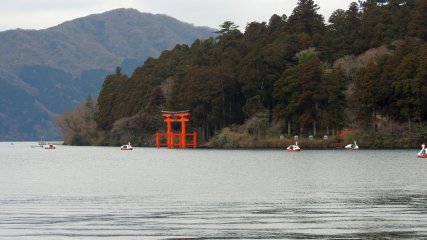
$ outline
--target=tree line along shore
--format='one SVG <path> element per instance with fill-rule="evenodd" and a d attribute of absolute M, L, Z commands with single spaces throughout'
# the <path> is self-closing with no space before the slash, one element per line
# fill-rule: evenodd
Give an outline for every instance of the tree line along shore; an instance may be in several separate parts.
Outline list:
<path fill-rule="evenodd" d="M 422 142 L 427 141 L 427 93 L 427 0 L 370 0 L 350 3 L 348 10 L 337 9 L 325 23 L 324 17 L 317 13 L 319 6 L 311 0 L 299 0 L 291 15 L 273 15 L 268 22 L 253 22 L 248 24 L 243 34 L 231 20 L 221 25 L 216 37 L 203 40 L 196 40 L 190 45 L 178 45 L 173 49 L 163 52 L 158 59 L 149 58 L 128 77 L 118 67 L 115 73 L 106 77 L 99 96 L 95 99 L 89 98 L 74 109 L 57 117 L 56 122 L 63 132 L 65 144 L 80 145 L 120 145 L 130 141 L 135 146 L 154 146 L 154 133 L 165 128 L 161 114 L 161 110 L 191 110 L 191 116 L 188 128 L 198 132 L 199 142 L 207 147 L 230 148 L 278 148 L 295 141 L 293 136 L 299 136 L 299 144 L 309 148 L 329 148 L 338 144 L 357 141 L 361 148 L 418 148 Z M 344 129 L 353 129 L 345 138 L 336 135 Z"/>

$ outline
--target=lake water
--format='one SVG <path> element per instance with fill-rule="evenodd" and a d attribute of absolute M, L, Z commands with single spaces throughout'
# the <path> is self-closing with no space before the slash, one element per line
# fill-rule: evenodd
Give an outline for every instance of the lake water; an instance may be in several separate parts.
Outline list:
<path fill-rule="evenodd" d="M 56 151 L 29 147 L 37 143 L 0 143 L 0 239 L 322 239 L 427 238 L 427 159 L 416 159 L 417 150 L 364 150 L 356 151 L 334 150 L 308 150 L 297 153 L 291 153 L 281 150 L 178 150 L 147 148 L 136 148 L 132 151 L 121 151 L 116 147 L 81 147 L 57 146 Z"/>

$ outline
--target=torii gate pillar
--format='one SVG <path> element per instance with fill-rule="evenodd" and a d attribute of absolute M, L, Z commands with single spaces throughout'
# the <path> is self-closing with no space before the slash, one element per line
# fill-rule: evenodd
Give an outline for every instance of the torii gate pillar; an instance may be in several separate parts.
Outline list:
<path fill-rule="evenodd" d="M 195 132 L 187 134 L 186 129 L 186 124 L 189 120 L 190 112 L 188 111 L 181 111 L 177 112 L 163 111 L 162 114 L 166 123 L 167 130 L 165 135 L 165 133 L 156 132 L 156 144 L 157 148 L 162 146 L 166 146 L 169 148 L 173 148 L 176 146 L 183 149 L 189 147 L 197 148 L 197 133 Z M 177 122 L 181 123 L 181 133 L 173 133 L 172 122 Z M 160 140 L 162 136 L 166 136 L 167 144 L 162 144 Z M 193 143 L 187 143 L 187 137 L 193 137 Z M 175 143 L 175 137 L 178 137 L 178 144 Z"/>

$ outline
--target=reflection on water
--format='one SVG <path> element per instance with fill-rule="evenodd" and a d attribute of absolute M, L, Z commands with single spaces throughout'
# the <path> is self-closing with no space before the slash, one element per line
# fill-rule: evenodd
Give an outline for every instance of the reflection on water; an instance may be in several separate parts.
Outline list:
<path fill-rule="evenodd" d="M 290 153 L 283 151 L 249 151 L 136 149 L 132 152 L 121 152 L 115 148 L 89 147 L 58 147 L 57 151 L 50 152 L 40 149 L 31 149 L 24 142 L 12 146 L 0 145 L 0 150 L 5 158 L 0 160 L 0 239 L 92 239 L 96 238 L 145 239 L 364 239 L 418 239 L 427 237 L 427 179 L 425 175 L 427 162 L 416 158 L 412 151 L 361 151 L 354 153 L 343 151 L 306 151 L 299 153 Z"/>

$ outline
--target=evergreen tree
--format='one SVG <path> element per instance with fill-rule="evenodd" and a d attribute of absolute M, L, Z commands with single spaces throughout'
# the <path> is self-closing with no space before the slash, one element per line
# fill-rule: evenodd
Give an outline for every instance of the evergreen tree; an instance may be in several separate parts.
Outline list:
<path fill-rule="evenodd" d="M 338 130 L 345 126 L 345 115 L 346 99 L 344 93 L 346 89 L 347 83 L 345 75 L 341 69 L 332 69 L 330 70 L 324 72 L 326 73 L 322 76 L 321 89 L 321 96 L 322 100 L 321 105 L 321 121 L 322 129 L 326 130 L 325 134 L 329 135 L 332 133 L 328 130 L 333 129 Z"/>
<path fill-rule="evenodd" d="M 240 27 L 233 22 L 231 21 L 225 21 L 224 23 L 220 25 L 220 30 L 215 32 L 216 33 L 218 33 L 222 35 L 225 34 L 235 31 L 238 31 L 238 27 Z"/>
<path fill-rule="evenodd" d="M 326 28 L 324 24 L 324 20 L 323 16 L 317 13 L 319 6 L 315 4 L 313 0 L 298 0 L 297 6 L 294 9 L 287 23 L 287 28 L 293 33 L 305 33 L 309 35 L 314 43 L 315 47 L 320 48 L 322 47 L 323 37 L 325 33 Z"/>

